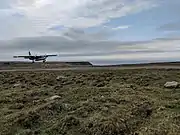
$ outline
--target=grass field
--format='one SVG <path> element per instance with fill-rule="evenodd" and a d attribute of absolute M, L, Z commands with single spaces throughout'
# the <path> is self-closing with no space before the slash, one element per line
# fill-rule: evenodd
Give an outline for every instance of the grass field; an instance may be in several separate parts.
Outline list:
<path fill-rule="evenodd" d="M 180 134 L 180 88 L 172 89 L 168 89 L 164 88 L 164 84 L 168 81 L 176 81 L 180 82 L 180 70 L 154 69 L 137 69 L 135 70 L 89 70 L 79 71 L 25 72 L 6 72 L 0 73 L 0 135 L 176 135 Z"/>

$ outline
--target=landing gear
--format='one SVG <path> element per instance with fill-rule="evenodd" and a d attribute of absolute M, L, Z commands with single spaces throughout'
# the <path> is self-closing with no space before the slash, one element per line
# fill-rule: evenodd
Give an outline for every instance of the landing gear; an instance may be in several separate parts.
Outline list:
<path fill-rule="evenodd" d="M 32 63 L 35 63 L 34 59 L 33 61 L 32 59 Z"/>
<path fill-rule="evenodd" d="M 47 60 L 43 60 L 43 63 L 47 62 L 45 61 Z"/>

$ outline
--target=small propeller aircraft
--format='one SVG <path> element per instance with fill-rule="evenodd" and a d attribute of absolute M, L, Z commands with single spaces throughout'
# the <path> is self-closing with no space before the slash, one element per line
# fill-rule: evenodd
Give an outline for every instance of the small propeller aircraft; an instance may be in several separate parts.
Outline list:
<path fill-rule="evenodd" d="M 33 64 L 35 61 L 43 61 L 43 63 L 45 63 L 47 58 L 49 57 L 58 56 L 56 55 L 31 55 L 31 53 L 29 50 L 29 55 L 25 56 L 12 56 L 15 58 L 22 58 L 31 60 Z"/>

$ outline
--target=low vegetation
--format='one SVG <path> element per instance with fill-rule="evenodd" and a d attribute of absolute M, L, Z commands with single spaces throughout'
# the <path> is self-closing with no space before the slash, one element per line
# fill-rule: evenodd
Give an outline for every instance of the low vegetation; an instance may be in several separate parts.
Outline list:
<path fill-rule="evenodd" d="M 30 72 L 6 72 L 0 73 L 0 134 L 3 135 L 145 135 L 178 135 L 180 132 L 180 88 L 176 88 L 170 89 L 164 88 L 164 84 L 168 81 L 175 81 L 180 82 L 180 70 L 158 70 L 152 69 L 146 70 L 144 69 L 140 70 L 102 70 L 76 71 Z"/>

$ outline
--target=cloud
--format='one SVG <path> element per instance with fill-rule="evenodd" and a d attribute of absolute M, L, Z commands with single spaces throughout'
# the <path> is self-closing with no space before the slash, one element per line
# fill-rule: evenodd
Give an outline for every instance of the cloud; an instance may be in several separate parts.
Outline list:
<path fill-rule="evenodd" d="M 69 39 L 74 40 L 84 40 L 92 42 L 95 41 L 104 40 L 108 40 L 109 36 L 108 38 L 109 34 L 108 36 L 109 32 L 108 34 L 109 31 L 103 30 L 101 30 L 97 32 L 90 33 L 86 32 L 81 29 L 70 28 L 66 28 L 62 33 L 61 35 Z"/>
<path fill-rule="evenodd" d="M 85 29 L 85 28 L 101 26 L 106 23 L 111 19 L 120 17 L 150 9 L 150 8 L 154 7 L 155 0 L 99 0 L 95 1 L 91 0 L 36 0 L 13 0 L 15 1 L 9 0 L 8 1 L 2 0 L 4 11 L 0 10 L 0 14 L 0 18 L 3 18 L 1 16 L 5 16 L 7 24 L 2 24 L 2 27 L 7 27 L 0 34 L 0 39 L 4 39 L 20 37 L 37 36 L 37 35 L 46 36 L 51 34 L 53 36 L 52 30 L 48 29 L 57 26 L 61 26 L 71 28 Z M 11 25 L 12 20 L 16 27 Z M 13 31 L 17 32 L 17 34 L 11 32 Z M 3 33 L 8 33 L 4 35 Z"/>
<path fill-rule="evenodd" d="M 177 23 L 166 24 L 158 28 L 159 31 L 153 32 L 153 28 L 158 26 L 149 20 L 148 25 L 144 20 L 142 26 L 137 20 L 142 19 L 144 15 L 149 15 L 150 12 L 143 12 L 156 7 L 159 3 L 159 1 L 153 0 L 78 0 L 2 0 L 0 7 L 0 21 L 2 22 L 0 26 L 0 49 L 1 59 L 8 59 L 12 60 L 12 55 L 23 55 L 27 53 L 27 51 L 32 50 L 35 54 L 54 53 L 59 53 L 60 57 L 54 59 L 63 60 L 88 60 L 96 62 L 124 61 L 143 61 L 169 59 L 174 59 L 179 58 L 179 50 L 180 38 L 166 38 L 144 41 L 135 41 L 129 42 L 115 41 L 116 38 L 120 39 L 121 36 L 132 40 L 131 38 L 135 39 L 136 35 L 144 38 L 149 39 L 158 35 L 158 32 L 179 30 L 179 24 Z M 164 6 L 166 6 L 167 2 L 163 1 L 164 4 L 159 8 L 155 8 L 161 11 Z M 137 14 L 135 24 L 132 20 L 133 14 Z M 160 12 L 156 15 L 159 16 L 164 13 Z M 142 33 L 137 31 L 142 28 Z M 161 20 L 165 23 L 169 21 Z M 119 33 L 122 29 L 124 33 Z M 170 10 L 174 5 L 172 3 Z M 150 32 L 147 35 L 146 31 Z M 144 32 L 144 35 L 139 35 Z M 157 19 L 158 24 L 160 23 Z M 172 14 L 176 16 L 178 15 Z"/>
<path fill-rule="evenodd" d="M 111 29 L 114 30 L 127 29 L 132 26 L 129 25 L 125 25 L 123 26 L 119 26 Z"/>
<path fill-rule="evenodd" d="M 163 25 L 158 28 L 158 30 L 165 31 L 180 31 L 180 22 L 175 22 L 171 23 L 168 23 Z"/>
<path fill-rule="evenodd" d="M 12 40 L 6 41 L 1 41 L 0 50 L 1 55 L 3 55 L 5 59 L 12 59 L 12 55 L 25 55 L 30 50 L 35 54 L 43 54 L 56 53 L 60 55 L 56 60 L 68 61 L 85 60 L 91 61 L 96 63 L 98 62 L 106 64 L 111 61 L 118 62 L 129 62 L 129 63 L 134 61 L 149 62 L 165 60 L 178 60 L 180 57 L 179 50 L 180 52 L 180 38 L 166 38 L 156 39 L 149 41 L 140 41 L 124 42 L 116 41 L 100 40 L 96 39 L 92 40 L 90 35 L 89 39 L 87 34 L 85 39 L 76 37 L 74 40 L 68 38 L 64 35 L 59 36 L 36 37 L 26 38 L 20 38 Z M 77 31 L 73 31 L 79 33 L 76 35 L 82 36 L 81 32 Z"/>

